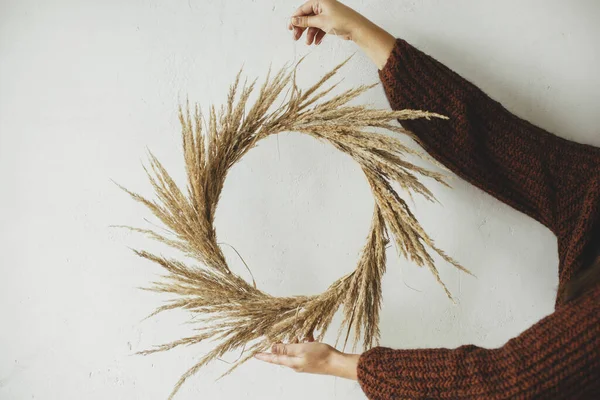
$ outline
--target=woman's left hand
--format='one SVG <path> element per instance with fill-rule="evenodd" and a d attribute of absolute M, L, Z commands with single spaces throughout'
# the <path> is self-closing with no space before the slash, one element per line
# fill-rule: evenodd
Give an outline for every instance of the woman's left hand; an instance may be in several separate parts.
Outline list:
<path fill-rule="evenodd" d="M 343 353 L 326 344 L 317 342 L 308 342 L 306 343 L 297 343 L 289 344 L 277 343 L 272 345 L 271 353 L 257 353 L 254 357 L 260 360 L 279 365 L 285 366 L 291 368 L 297 372 L 331 375 L 356 380 L 357 376 L 356 370 L 360 355 Z"/>

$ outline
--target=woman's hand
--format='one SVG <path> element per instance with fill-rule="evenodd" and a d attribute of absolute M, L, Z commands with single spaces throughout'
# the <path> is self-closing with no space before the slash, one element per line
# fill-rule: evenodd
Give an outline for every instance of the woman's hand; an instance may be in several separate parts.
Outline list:
<path fill-rule="evenodd" d="M 360 25 L 367 22 L 363 16 L 352 9 L 335 0 L 312 0 L 307 2 L 300 6 L 292 16 L 287 29 L 294 31 L 294 39 L 297 40 L 301 37 L 304 31 L 308 29 L 306 37 L 306 44 L 320 44 L 324 36 L 329 33 L 339 36 L 346 40 L 351 40 L 354 33 Z"/>
<path fill-rule="evenodd" d="M 254 358 L 271 363 L 288 367 L 298 372 L 331 375 L 356 380 L 357 376 L 356 368 L 357 368 L 359 355 L 343 353 L 324 343 L 312 342 L 307 343 L 288 344 L 278 343 L 274 344 L 271 349 L 271 353 L 257 353 Z"/>
<path fill-rule="evenodd" d="M 385 31 L 354 10 L 335 0 L 309 0 L 299 7 L 291 17 L 288 28 L 294 32 L 294 40 L 298 40 L 306 30 L 306 44 L 320 44 L 326 34 L 338 35 L 344 39 L 354 41 L 373 61 L 379 69 L 383 68 L 395 44 L 395 38 Z"/>

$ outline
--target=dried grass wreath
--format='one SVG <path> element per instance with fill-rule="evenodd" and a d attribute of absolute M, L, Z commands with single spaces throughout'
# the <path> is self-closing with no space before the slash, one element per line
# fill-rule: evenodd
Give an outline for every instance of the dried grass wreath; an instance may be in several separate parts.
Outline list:
<path fill-rule="evenodd" d="M 203 119 L 197 106 L 194 114 L 180 108 L 184 157 L 187 174 L 187 193 L 178 187 L 157 158 L 150 154 L 151 172 L 146 170 L 158 200 L 149 200 L 124 188 L 133 198 L 148 207 L 170 232 L 166 236 L 151 230 L 131 228 L 177 249 L 196 262 L 190 265 L 143 251 L 135 251 L 138 255 L 162 266 L 168 274 L 148 290 L 170 293 L 176 297 L 151 314 L 178 308 L 188 310 L 201 322 L 194 335 L 140 353 L 148 354 L 208 340 L 216 342 L 216 347 L 202 358 L 181 377 L 170 395 L 170 400 L 187 378 L 208 363 L 235 349 L 242 349 L 242 355 L 224 375 L 230 372 L 258 352 L 268 349 L 274 341 L 292 341 L 314 334 L 317 340 L 322 340 L 337 310 L 343 307 L 343 320 L 338 333 L 338 340 L 345 330 L 345 345 L 353 329 L 355 347 L 362 335 L 365 350 L 379 342 L 378 322 L 381 299 L 381 279 L 386 267 L 386 246 L 390 231 L 401 255 L 430 270 L 451 299 L 450 293 L 440 278 L 430 251 L 462 271 L 469 272 L 435 245 L 391 184 L 395 182 L 409 193 L 414 192 L 432 201 L 435 197 L 419 180 L 417 175 L 431 178 L 446 185 L 443 175 L 417 166 L 405 160 L 407 154 L 430 158 L 411 149 L 394 137 L 368 131 L 364 128 L 381 128 L 392 132 L 410 134 L 395 124 L 395 119 L 447 118 L 434 113 L 412 110 L 390 111 L 347 104 L 374 85 L 364 85 L 323 100 L 337 84 L 325 89 L 321 88 L 349 60 L 345 60 L 304 92 L 296 86 L 296 64 L 293 68 L 283 67 L 271 80 L 269 71 L 254 103 L 246 113 L 246 106 L 257 80 L 239 90 L 241 70 L 230 88 L 226 105 L 218 112 L 211 106 L 207 122 Z M 337 280 L 322 294 L 310 296 L 274 297 L 259 289 L 255 282 L 249 283 L 230 270 L 219 245 L 213 223 L 220 194 L 229 169 L 262 139 L 286 131 L 300 132 L 329 143 L 355 160 L 360 166 L 371 188 L 375 201 L 370 231 L 355 270 Z M 287 88 L 281 104 L 275 107 L 275 102 Z M 209 124 L 203 129 L 203 121 Z"/>

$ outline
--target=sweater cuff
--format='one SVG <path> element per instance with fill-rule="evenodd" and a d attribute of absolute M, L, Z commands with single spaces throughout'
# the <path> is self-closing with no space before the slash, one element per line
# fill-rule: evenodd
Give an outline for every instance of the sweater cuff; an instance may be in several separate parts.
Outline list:
<path fill-rule="evenodd" d="M 383 75 L 388 76 L 394 71 L 395 71 L 401 57 L 402 53 L 412 46 L 402 39 L 398 38 L 395 40 L 395 44 L 384 65 L 381 69 L 378 70 L 380 77 Z"/>
<path fill-rule="evenodd" d="M 381 383 L 381 379 L 377 379 L 376 368 L 377 363 L 376 360 L 381 358 L 378 356 L 381 352 L 382 347 L 376 347 L 362 353 L 359 359 L 357 367 L 357 379 L 361 388 L 367 397 L 371 400 L 382 397 L 376 395 L 377 390 Z"/>
<path fill-rule="evenodd" d="M 360 356 L 357 367 L 357 379 L 363 391 L 370 400 L 386 400 L 399 398 L 426 399 L 439 396 L 439 391 L 449 383 L 452 384 L 453 369 L 456 365 L 456 360 L 452 360 L 452 354 L 457 350 L 439 349 L 409 349 L 399 350 L 383 347 L 375 347 L 365 352 Z M 476 346 L 462 346 L 466 351 L 472 350 Z"/>
<path fill-rule="evenodd" d="M 398 384 L 405 370 L 404 362 L 400 359 L 404 353 L 410 352 L 410 350 L 394 350 L 390 348 L 382 347 L 375 347 L 361 354 L 357 367 L 357 379 L 363 391 L 370 400 L 385 400 L 395 398 L 401 394 L 406 394 Z"/>
<path fill-rule="evenodd" d="M 391 88 L 395 88 L 399 81 L 400 80 L 404 80 L 408 77 L 407 64 L 409 59 L 412 58 L 411 54 L 419 51 L 403 39 L 397 38 L 394 46 L 384 66 L 378 71 L 379 77 L 383 84 L 386 92 Z"/>
<path fill-rule="evenodd" d="M 388 100 L 392 109 L 410 109 L 425 110 L 446 115 L 451 112 L 444 105 L 453 99 L 448 97 L 448 93 L 462 93 L 468 83 L 459 77 L 457 78 L 453 72 L 404 40 L 397 37 L 394 47 L 384 66 L 378 73 Z M 408 126 L 413 125 L 415 121 L 405 121 L 401 124 Z"/>

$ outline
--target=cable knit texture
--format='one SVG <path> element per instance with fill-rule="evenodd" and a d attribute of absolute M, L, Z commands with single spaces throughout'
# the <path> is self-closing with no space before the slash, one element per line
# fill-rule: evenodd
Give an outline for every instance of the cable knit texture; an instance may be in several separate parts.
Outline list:
<path fill-rule="evenodd" d="M 600 230 L 600 148 L 565 140 L 513 115 L 475 86 L 432 58 L 398 38 L 392 53 L 379 74 L 392 109 L 422 109 L 446 115 L 450 120 L 424 120 L 402 121 L 403 126 L 413 132 L 417 140 L 425 150 L 459 176 L 507 204 L 535 219 L 550 229 L 557 236 L 559 256 L 559 285 L 555 311 L 498 349 L 486 349 L 471 345 L 450 349 L 427 349 L 399 350 L 377 347 L 362 354 L 358 366 L 358 380 L 367 397 L 374 400 L 401 399 L 600 399 L 600 285 L 575 300 L 562 304 L 560 298 L 566 282 L 591 262 L 592 244 L 596 246 Z"/>

